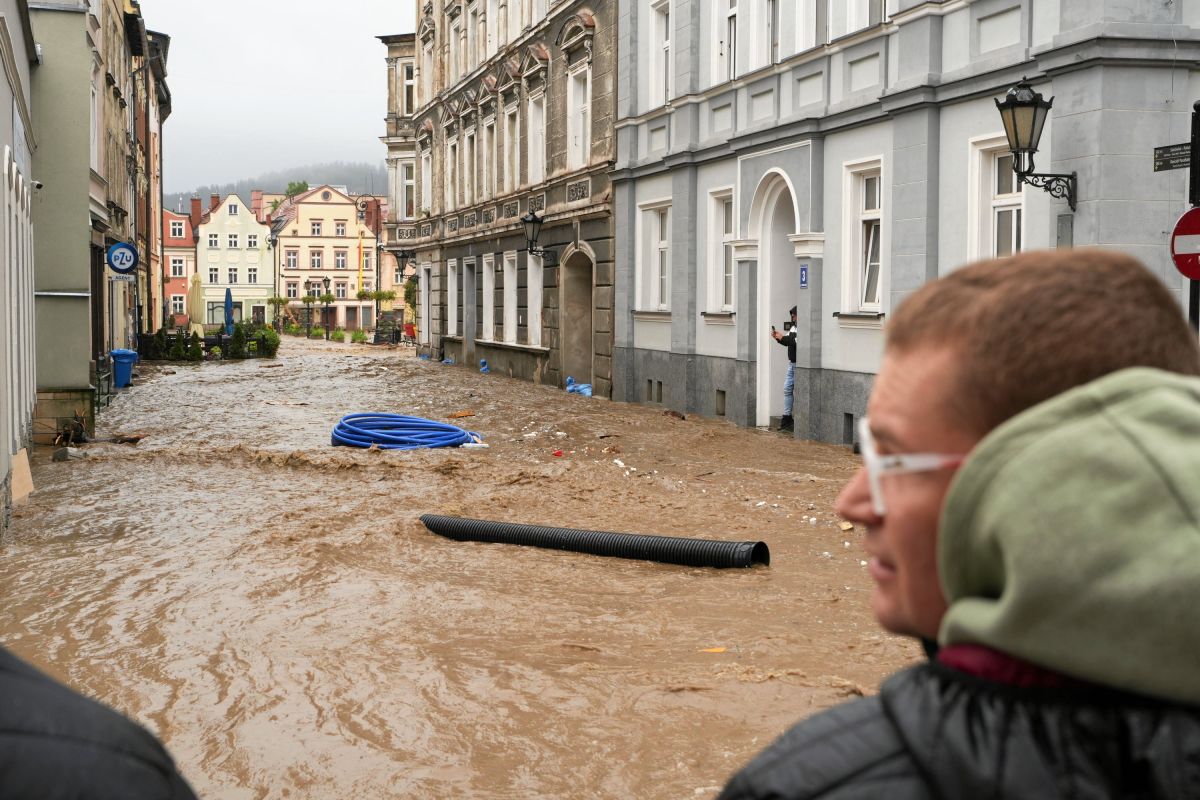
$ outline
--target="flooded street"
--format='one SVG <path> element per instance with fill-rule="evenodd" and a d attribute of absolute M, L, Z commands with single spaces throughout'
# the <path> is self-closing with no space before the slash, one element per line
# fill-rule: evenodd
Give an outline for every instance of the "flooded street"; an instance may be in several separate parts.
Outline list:
<path fill-rule="evenodd" d="M 705 798 L 714 796 L 728 775 L 795 720 L 877 683 L 919 652 L 912 643 L 882 634 L 869 614 L 859 532 L 839 530 L 832 501 L 856 464 L 848 451 L 701 418 L 676 419 L 657 408 L 612 403 L 415 358 L 411 351 L 285 339 L 278 359 L 182 366 L 140 366 L 140 378 L 99 416 L 99 436 L 145 434 L 139 445 L 87 444 L 87 458 L 52 464 L 48 448 L 35 453 L 35 493 L 0 546 L 0 641 L 51 674 L 142 722 L 161 737 L 200 796 L 214 798 Z M 430 534 L 417 519 L 424 512 L 604 530 L 766 541 L 772 566 L 743 570 L 697 569 L 528 548 L 455 542 Z M 452 421 L 482 434 L 489 449 L 375 452 L 330 447 L 330 432 L 342 414 L 384 410 L 442 420 L 459 411 L 474 415 Z"/>

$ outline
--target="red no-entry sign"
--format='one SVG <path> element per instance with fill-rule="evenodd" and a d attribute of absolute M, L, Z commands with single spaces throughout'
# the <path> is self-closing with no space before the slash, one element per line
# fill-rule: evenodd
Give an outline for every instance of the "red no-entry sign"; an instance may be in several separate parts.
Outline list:
<path fill-rule="evenodd" d="M 1192 280 L 1200 280 L 1200 208 L 1192 208 L 1185 212 L 1176 223 L 1171 238 L 1171 253 L 1175 266 L 1181 274 Z"/>

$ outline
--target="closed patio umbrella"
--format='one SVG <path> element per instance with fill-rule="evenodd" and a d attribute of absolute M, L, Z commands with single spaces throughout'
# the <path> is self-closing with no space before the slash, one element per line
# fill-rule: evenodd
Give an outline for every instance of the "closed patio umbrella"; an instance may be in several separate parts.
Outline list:
<path fill-rule="evenodd" d="M 193 274 L 188 292 L 187 308 L 190 324 L 188 329 L 201 337 L 204 335 L 203 326 L 205 314 L 205 307 L 204 294 L 201 279 L 198 274 Z"/>
<path fill-rule="evenodd" d="M 234 324 L 233 315 L 233 302 L 231 289 L 227 287 L 225 296 L 224 307 L 225 332 L 227 336 L 232 336 Z"/>

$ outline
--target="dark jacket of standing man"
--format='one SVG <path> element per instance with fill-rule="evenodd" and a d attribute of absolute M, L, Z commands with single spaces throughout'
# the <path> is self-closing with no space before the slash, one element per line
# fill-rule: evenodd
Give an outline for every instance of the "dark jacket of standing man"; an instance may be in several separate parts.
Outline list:
<path fill-rule="evenodd" d="M 793 411 L 796 358 L 797 318 L 797 307 L 793 306 L 790 310 L 790 320 L 786 326 L 786 333 L 782 333 L 772 328 L 772 337 L 779 343 L 787 347 L 789 362 L 785 378 L 784 391 L 784 408 L 779 430 L 787 432 L 794 430 Z"/>
<path fill-rule="evenodd" d="M 109 708 L 72 691 L 0 648 L 0 798 L 39 800 L 194 800 L 195 796 L 160 743 L 145 730 Z"/>
<path fill-rule="evenodd" d="M 884 683 L 880 695 L 842 705 L 798 724 L 732 778 L 723 798 L 1180 798 L 1200 796 L 1200 486 L 1200 350 L 1175 301 L 1153 274 L 1129 257 L 1099 250 L 1026 254 L 967 267 L 922 288 L 899 309 L 889 326 L 885 355 L 860 433 L 865 465 L 839 496 L 838 512 L 865 529 L 874 614 L 886 630 L 939 642 L 936 659 L 899 672 Z"/>

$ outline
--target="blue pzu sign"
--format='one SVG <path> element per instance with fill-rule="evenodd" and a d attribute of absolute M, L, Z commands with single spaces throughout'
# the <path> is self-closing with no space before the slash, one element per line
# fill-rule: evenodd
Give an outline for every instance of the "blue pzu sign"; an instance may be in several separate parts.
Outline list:
<path fill-rule="evenodd" d="M 139 259 L 137 251 L 132 245 L 125 243 L 117 243 L 110 246 L 107 251 L 106 260 L 110 268 L 121 274 L 130 274 L 136 269 Z"/>
<path fill-rule="evenodd" d="M 799 285 L 801 289 L 809 289 L 809 267 L 806 265 L 800 265 L 800 274 Z"/>

